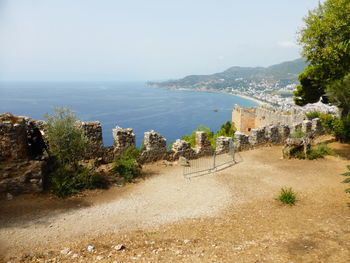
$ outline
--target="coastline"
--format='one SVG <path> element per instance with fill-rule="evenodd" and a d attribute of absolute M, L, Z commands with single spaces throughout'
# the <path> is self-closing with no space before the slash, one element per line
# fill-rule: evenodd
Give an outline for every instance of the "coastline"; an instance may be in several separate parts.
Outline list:
<path fill-rule="evenodd" d="M 240 94 L 227 93 L 229 94 L 243 98 L 249 100 L 253 101 L 259 105 L 260 106 L 262 105 L 267 104 L 267 103 L 252 97 L 246 95 Z"/>
<path fill-rule="evenodd" d="M 223 93 L 228 94 L 252 101 L 256 103 L 260 106 L 268 103 L 252 97 L 246 95 L 233 93 L 217 90 L 203 88 L 201 89 L 194 89 L 182 88 L 170 87 L 166 87 L 167 89 L 174 90 L 185 90 L 189 91 L 206 92 Z M 153 87 L 160 88 L 162 87 L 154 86 L 153 84 Z M 146 83 L 145 85 L 147 86 Z"/>

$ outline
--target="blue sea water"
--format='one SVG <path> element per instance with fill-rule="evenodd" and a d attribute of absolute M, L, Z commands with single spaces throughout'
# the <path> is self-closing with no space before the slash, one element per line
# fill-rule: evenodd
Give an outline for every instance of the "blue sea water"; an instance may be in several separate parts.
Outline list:
<path fill-rule="evenodd" d="M 116 125 L 126 128 L 133 128 L 136 135 L 138 147 L 143 139 L 143 132 L 151 130 L 155 130 L 164 136 L 168 143 L 180 138 L 185 134 L 189 134 L 200 125 L 205 125 L 214 131 L 218 130 L 221 124 L 231 119 L 232 109 L 235 103 L 246 107 L 257 106 L 255 102 L 228 94 L 179 90 L 172 90 L 148 87 L 141 83 L 110 83 L 97 82 L 93 83 L 0 83 L 0 113 L 10 112 L 16 115 L 22 115 L 37 119 L 44 119 L 44 113 L 53 113 L 53 107 L 67 106 L 73 110 L 82 121 L 100 121 L 102 125 L 104 144 L 108 146 L 113 144 L 112 130 Z"/>

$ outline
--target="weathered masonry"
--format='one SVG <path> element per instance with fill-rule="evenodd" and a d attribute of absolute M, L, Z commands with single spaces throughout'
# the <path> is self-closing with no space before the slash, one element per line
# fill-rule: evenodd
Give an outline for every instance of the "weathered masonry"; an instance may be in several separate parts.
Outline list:
<path fill-rule="evenodd" d="M 29 127 L 29 122 L 34 122 L 45 138 L 45 122 L 35 120 L 22 116 L 15 116 L 11 114 L 0 114 L 0 193 L 10 193 L 14 194 L 23 193 L 34 193 L 43 191 L 43 180 L 46 168 L 46 162 L 43 160 L 32 160 L 28 150 L 28 140 L 27 135 Z M 196 144 L 193 149 L 188 142 L 181 140 L 177 140 L 172 146 L 172 150 L 167 150 L 166 141 L 160 134 L 152 130 L 144 133 L 144 146 L 141 153 L 141 158 L 144 163 L 161 160 L 176 161 L 182 156 L 188 159 L 194 159 L 203 156 L 213 154 L 214 150 L 211 145 L 205 133 L 200 131 L 196 133 Z M 135 147 L 136 137 L 131 128 L 124 129 L 118 126 L 112 131 L 114 142 L 113 146 L 109 147 L 104 147 L 103 143 L 101 123 L 97 121 L 91 122 L 82 122 L 78 121 L 77 125 L 81 127 L 90 141 L 90 145 L 88 150 L 85 154 L 85 159 L 96 159 L 102 162 L 109 162 L 118 157 L 129 147 Z M 233 138 L 225 137 L 219 137 L 217 140 L 217 150 L 221 153 L 228 152 L 230 142 Z"/>
<path fill-rule="evenodd" d="M 294 110 L 287 112 L 267 105 L 263 105 L 259 107 L 245 108 L 240 107 L 239 105 L 235 105 L 232 114 L 232 122 L 238 131 L 248 134 L 251 134 L 251 130 L 270 125 L 286 125 L 290 126 L 296 123 L 300 123 L 306 119 L 305 114 L 301 112 Z"/>

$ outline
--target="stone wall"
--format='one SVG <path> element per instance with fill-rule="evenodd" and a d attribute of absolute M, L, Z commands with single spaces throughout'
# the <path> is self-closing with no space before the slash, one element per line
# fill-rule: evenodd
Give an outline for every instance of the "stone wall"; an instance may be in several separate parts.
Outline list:
<path fill-rule="evenodd" d="M 317 117 L 311 121 L 307 120 L 300 123 L 296 123 L 290 126 L 284 124 L 280 125 L 273 125 L 267 126 L 252 130 L 250 135 L 247 135 L 241 132 L 237 131 L 235 134 L 234 139 L 235 149 L 239 151 L 244 150 L 252 149 L 258 146 L 265 145 L 274 145 L 283 144 L 288 137 L 295 132 L 300 129 L 305 133 L 311 133 L 314 135 L 322 135 L 324 132 L 324 130 L 319 119 Z"/>
<path fill-rule="evenodd" d="M 131 147 L 135 147 L 136 139 L 136 137 L 131 128 L 124 129 L 118 126 L 117 126 L 113 129 L 114 149 L 114 156 L 117 157 L 121 155 L 127 148 Z"/>
<path fill-rule="evenodd" d="M 9 114 L 0 114 L 0 193 L 8 192 L 15 193 L 27 193 L 40 192 L 42 189 L 42 178 L 44 162 L 31 160 L 28 155 L 27 146 L 27 136 L 28 122 L 32 121 L 43 131 L 44 121 L 37 121 L 24 117 L 20 117 Z M 141 153 L 142 162 L 152 162 L 160 160 L 166 160 L 173 161 L 177 160 L 181 157 L 188 159 L 194 159 L 199 157 L 212 155 L 214 151 L 204 131 L 197 131 L 195 146 L 191 147 L 190 143 L 183 140 L 177 140 L 173 143 L 171 151 L 167 151 L 166 144 L 166 139 L 156 132 L 152 130 L 144 133 L 144 147 Z M 324 132 L 319 118 L 311 121 L 305 120 L 291 124 L 275 124 L 257 128 L 250 129 L 248 134 L 237 131 L 234 136 L 234 143 L 236 151 L 251 149 L 263 145 L 282 144 L 291 134 L 299 129 L 307 133 L 311 132 L 316 135 L 320 135 Z M 128 147 L 135 147 L 135 135 L 132 129 L 124 129 L 117 126 L 113 131 L 114 145 L 111 147 L 104 147 L 102 137 L 102 128 L 100 122 L 81 122 L 80 124 L 91 143 L 87 158 L 96 159 L 100 159 L 101 156 L 109 161 L 120 156 Z M 217 146 L 216 151 L 217 154 L 228 152 L 232 143 L 232 138 L 226 137 L 218 137 L 216 141 Z M 244 111 L 241 111 L 241 116 L 245 116 Z M 248 111 L 249 115 L 254 111 Z M 248 131 L 248 125 L 244 127 Z"/>
<path fill-rule="evenodd" d="M 87 159 L 99 157 L 103 157 L 106 151 L 105 151 L 103 143 L 102 130 L 101 123 L 97 121 L 93 121 L 95 122 L 80 122 L 80 125 L 84 131 L 85 135 L 88 137 L 90 143 L 89 146 L 87 154 L 86 152 L 86 157 Z"/>
<path fill-rule="evenodd" d="M 144 148 L 141 155 L 141 158 L 143 162 L 152 162 L 166 159 L 167 154 L 166 141 L 160 134 L 152 130 L 153 131 L 145 132 L 144 135 Z"/>
<path fill-rule="evenodd" d="M 250 134 L 252 129 L 255 129 L 256 127 L 255 121 L 256 117 L 256 108 L 252 107 L 253 108 L 241 108 L 237 103 L 234 107 L 232 114 L 232 123 L 235 128 L 239 131 L 248 134 Z"/>
<path fill-rule="evenodd" d="M 1 114 L 0 117 L 0 160 L 15 159 L 23 159 L 28 158 L 27 143 L 27 123 L 23 117 L 19 117 L 9 114 Z"/>
<path fill-rule="evenodd" d="M 267 105 L 263 105 L 261 106 L 256 108 L 256 117 L 255 124 L 256 128 L 271 125 L 281 125 L 279 124 L 291 125 L 295 123 L 299 123 L 306 119 L 305 113 L 298 111 L 295 109 L 292 110 L 287 112 L 277 108 Z"/>
<path fill-rule="evenodd" d="M 301 111 L 294 109 L 288 112 L 282 110 L 268 105 L 262 105 L 258 107 L 248 108 L 243 108 L 238 105 L 235 105 L 232 114 L 232 122 L 237 130 L 246 134 L 253 134 L 252 130 L 267 126 L 274 125 L 282 125 L 282 124 L 290 126 L 295 123 L 299 123 L 303 122 L 306 118 L 305 114 Z"/>
<path fill-rule="evenodd" d="M 0 194 L 3 193 L 19 194 L 26 193 L 38 193 L 42 191 L 42 171 L 43 173 L 45 163 L 43 161 L 27 160 L 13 160 L 10 162 L 0 163 Z"/>

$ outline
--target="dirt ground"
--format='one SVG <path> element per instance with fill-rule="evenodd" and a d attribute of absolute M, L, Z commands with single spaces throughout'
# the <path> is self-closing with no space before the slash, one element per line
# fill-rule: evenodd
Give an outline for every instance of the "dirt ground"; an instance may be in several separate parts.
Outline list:
<path fill-rule="evenodd" d="M 161 163 L 149 165 L 145 168 L 148 175 L 136 183 L 120 187 L 113 187 L 106 191 L 89 191 L 80 196 L 64 200 L 42 196 L 19 196 L 10 201 L 0 201 L 0 252 L 4 262 L 218 262 L 253 262 L 257 263 L 278 262 L 327 262 L 332 263 L 350 262 L 350 195 L 344 193 L 345 185 L 340 183 L 344 178 L 338 175 L 346 171 L 346 165 L 350 164 L 350 145 L 335 143 L 329 145 L 341 156 L 315 160 L 281 160 L 281 147 L 271 147 L 238 153 L 237 157 L 238 163 L 231 167 L 220 172 L 187 180 L 182 177 L 182 168 L 176 165 L 164 167 Z M 292 187 L 297 194 L 298 201 L 295 206 L 282 205 L 274 199 L 282 187 Z M 91 252 L 86 249 L 90 244 L 95 248 Z M 125 249 L 118 249 L 117 245 L 123 245 Z"/>

